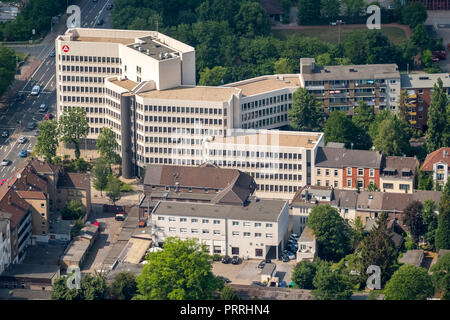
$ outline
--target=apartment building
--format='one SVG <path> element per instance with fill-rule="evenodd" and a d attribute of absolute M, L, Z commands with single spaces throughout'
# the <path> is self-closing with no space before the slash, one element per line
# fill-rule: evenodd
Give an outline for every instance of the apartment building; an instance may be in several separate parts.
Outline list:
<path fill-rule="evenodd" d="M 438 184 L 442 187 L 447 183 L 450 171 L 450 147 L 443 147 L 427 155 L 427 156 L 422 166 L 421 170 L 428 173 L 432 175 L 434 184 Z"/>
<path fill-rule="evenodd" d="M 427 10 L 450 10 L 450 0 L 421 0 L 420 2 L 422 3 Z M 407 0 L 407 2 L 415 2 L 418 0 Z"/>
<path fill-rule="evenodd" d="M 0 212 L 0 276 L 7 267 L 8 267 L 11 261 L 11 248 L 10 225 L 10 216 L 12 215 Z"/>
<path fill-rule="evenodd" d="M 400 91 L 400 75 L 397 64 L 384 64 L 337 66 L 325 66 L 321 67 L 317 66 L 314 58 L 300 58 L 300 85 L 305 88 L 319 100 L 323 104 L 324 112 L 328 114 L 335 110 L 343 111 L 349 115 L 353 115 L 354 108 L 358 105 L 358 101 L 363 100 L 369 105 L 374 107 L 376 112 L 387 108 L 395 112 L 397 111 L 398 98 Z"/>
<path fill-rule="evenodd" d="M 205 142 L 205 161 L 224 168 L 236 168 L 245 172 L 252 176 L 257 184 L 256 195 L 260 197 L 279 199 L 291 199 L 299 187 L 310 184 L 313 178 L 311 174 L 315 169 L 315 160 L 318 148 L 323 145 L 323 133 L 295 132 L 272 130 L 260 130 L 256 131 L 242 130 L 233 130 L 232 135 L 227 137 L 214 139 Z"/>
<path fill-rule="evenodd" d="M 57 193 L 56 206 L 59 211 L 63 210 L 67 203 L 68 203 L 72 200 L 78 200 L 81 202 L 82 206 L 86 213 L 83 218 L 84 221 L 86 221 L 91 211 L 91 186 L 90 179 L 89 175 L 80 173 L 70 173 L 66 172 L 59 175 L 57 182 Z"/>
<path fill-rule="evenodd" d="M 250 199 L 244 205 L 236 204 L 181 203 L 180 202 L 160 201 L 152 211 L 151 220 L 154 241 L 162 242 L 169 237 L 178 237 L 182 239 L 194 238 L 205 244 L 212 254 L 216 253 L 224 255 L 236 255 L 248 259 L 278 258 L 284 248 L 284 243 L 287 239 L 287 235 L 289 219 L 289 207 L 287 201 L 277 200 L 261 200 L 257 199 Z"/>
<path fill-rule="evenodd" d="M 170 201 L 185 202 L 210 203 L 215 204 L 238 203 L 243 205 L 250 195 L 252 195 L 256 188 L 255 180 L 247 174 L 235 169 L 224 169 L 208 164 L 196 167 L 165 165 L 158 165 L 154 164 L 147 167 L 143 185 L 144 195 L 140 202 L 140 220 L 147 219 L 149 214 L 160 200 Z"/>
<path fill-rule="evenodd" d="M 419 166 L 419 162 L 416 157 L 408 157 L 388 156 L 383 158 L 382 171 L 380 175 L 380 184 L 379 189 L 385 192 L 404 193 L 413 193 L 413 191 L 416 187 L 417 183 L 416 178 L 417 171 Z"/>
<path fill-rule="evenodd" d="M 413 128 L 422 130 L 424 133 L 428 128 L 427 124 L 428 118 L 428 109 L 430 105 L 434 86 L 440 77 L 441 81 L 442 79 L 444 91 L 450 96 L 450 77 L 448 73 L 442 73 L 440 74 L 401 74 L 401 84 L 402 90 L 406 90 L 407 98 L 406 104 L 408 112 L 408 119 Z"/>

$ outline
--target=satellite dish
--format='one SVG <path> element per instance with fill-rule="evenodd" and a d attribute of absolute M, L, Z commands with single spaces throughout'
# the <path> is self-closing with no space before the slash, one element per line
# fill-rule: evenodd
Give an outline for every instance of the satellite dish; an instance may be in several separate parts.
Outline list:
<path fill-rule="evenodd" d="M 17 173 L 17 178 L 20 179 L 21 178 L 21 174 L 19 173 Z"/>

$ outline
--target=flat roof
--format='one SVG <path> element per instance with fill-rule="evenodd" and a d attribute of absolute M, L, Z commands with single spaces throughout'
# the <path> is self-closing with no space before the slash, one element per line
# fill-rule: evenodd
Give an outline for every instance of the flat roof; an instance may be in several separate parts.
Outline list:
<path fill-rule="evenodd" d="M 176 100 L 199 101 L 209 101 L 220 102 L 229 101 L 234 94 L 239 94 L 239 90 L 235 88 L 215 87 L 198 86 L 194 87 L 185 87 L 181 86 L 170 89 L 164 90 L 153 90 L 145 92 L 139 93 L 138 95 L 144 98 L 158 99 L 167 100 Z"/>
<path fill-rule="evenodd" d="M 136 39 L 132 38 L 111 37 L 101 37 L 81 36 L 75 36 L 72 41 L 87 42 L 108 43 L 116 43 L 126 45 L 134 44 Z"/>
<path fill-rule="evenodd" d="M 145 255 L 151 244 L 151 240 L 149 239 L 143 239 L 131 238 L 128 243 L 130 247 L 124 260 L 122 260 L 126 263 L 137 264 L 139 264 L 142 259 Z"/>
<path fill-rule="evenodd" d="M 258 221 L 277 222 L 280 214 L 287 201 L 262 199 L 256 202 L 252 200 L 247 206 L 235 205 L 222 205 L 206 203 L 183 203 L 167 201 L 160 201 L 158 205 L 153 209 L 152 215 L 182 216 L 186 216 L 212 218 L 245 220 Z"/>
<path fill-rule="evenodd" d="M 425 73 L 420 73 L 418 74 L 401 74 L 401 82 L 402 88 L 410 89 L 421 88 L 433 88 L 439 77 L 443 82 L 443 87 L 450 87 L 450 74 L 448 73 L 431 74 Z"/>
<path fill-rule="evenodd" d="M 14 264 L 11 269 L 3 273 L 0 277 L 9 277 L 22 278 L 45 279 L 53 279 L 58 272 L 60 268 L 56 265 L 31 264 Z"/>
<path fill-rule="evenodd" d="M 301 85 L 299 75 L 287 75 L 285 76 L 281 75 L 279 76 L 275 75 L 273 76 L 267 76 L 255 78 L 226 85 L 226 87 L 233 87 L 241 89 L 243 96 L 251 96 L 263 93 L 277 90 L 287 88 L 298 87 Z"/>
<path fill-rule="evenodd" d="M 153 58 L 159 60 L 164 60 L 164 55 L 168 54 L 168 58 L 172 58 L 173 56 L 172 54 L 177 52 L 175 50 L 165 45 L 158 41 L 154 41 L 156 37 L 149 36 L 145 37 L 141 37 L 138 42 L 127 46 L 134 50 L 140 52 Z"/>
<path fill-rule="evenodd" d="M 85 253 L 88 249 L 90 245 L 90 241 L 80 240 L 75 240 L 69 244 L 69 248 L 61 259 L 63 260 L 67 260 L 71 262 L 79 262 L 81 260 Z"/>
<path fill-rule="evenodd" d="M 319 140 L 321 135 L 312 133 L 299 134 L 295 132 L 293 132 L 272 130 L 264 133 L 259 133 L 251 135 L 235 136 L 226 137 L 222 138 L 218 138 L 210 143 L 219 143 L 241 145 L 276 146 L 283 147 L 293 147 L 314 148 Z"/>
<path fill-rule="evenodd" d="M 377 79 L 396 78 L 400 78 L 400 74 L 398 70 L 398 66 L 395 64 L 368 64 L 366 65 L 347 65 L 316 67 L 312 73 L 303 73 L 301 74 L 305 81 L 317 81 L 340 80 L 366 80 Z"/>
<path fill-rule="evenodd" d="M 120 80 L 118 79 L 114 79 L 116 80 L 109 80 L 110 83 L 114 84 L 123 88 L 126 90 L 130 91 L 138 85 L 138 83 L 128 79 L 124 79 Z"/>

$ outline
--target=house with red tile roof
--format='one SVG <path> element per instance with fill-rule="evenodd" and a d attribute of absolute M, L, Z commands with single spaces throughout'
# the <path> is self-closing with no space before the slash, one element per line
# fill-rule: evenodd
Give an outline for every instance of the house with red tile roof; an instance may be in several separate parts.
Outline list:
<path fill-rule="evenodd" d="M 434 183 L 443 186 L 447 183 L 448 178 L 449 174 L 450 162 L 450 147 L 443 147 L 439 149 L 427 155 L 427 156 L 422 166 L 421 170 L 428 173 L 432 174 Z"/>

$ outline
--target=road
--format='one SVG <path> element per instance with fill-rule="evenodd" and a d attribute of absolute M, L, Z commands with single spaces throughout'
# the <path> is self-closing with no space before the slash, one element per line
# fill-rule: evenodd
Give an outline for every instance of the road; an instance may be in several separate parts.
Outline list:
<path fill-rule="evenodd" d="M 9 107 L 0 111 L 0 133 L 6 128 L 9 132 L 9 138 L 4 138 L 0 137 L 0 160 L 6 159 L 11 161 L 10 165 L 5 167 L 0 167 L 0 183 L 5 179 L 9 179 L 15 171 L 26 159 L 19 156 L 20 151 L 24 149 L 32 151 L 36 143 L 35 130 L 26 130 L 28 122 L 37 122 L 42 121 L 44 114 L 37 111 L 41 104 L 46 104 L 49 113 L 56 114 L 56 99 L 55 58 L 50 56 L 53 49 L 56 37 L 66 31 L 66 15 L 63 15 L 59 24 L 53 27 L 54 32 L 47 35 L 40 45 L 26 45 L 8 46 L 19 52 L 28 53 L 42 61 L 38 67 L 28 80 L 24 86 L 19 92 L 24 93 L 26 97 L 23 102 L 11 102 Z M 111 18 L 110 11 L 106 10 L 106 4 L 112 0 L 99 0 L 95 2 L 91 0 L 81 1 L 81 26 L 85 28 L 110 28 L 111 24 Z M 40 85 L 42 92 L 37 96 L 30 96 L 31 89 L 36 84 Z M 27 138 L 26 144 L 20 144 L 16 141 L 21 135 Z M 101 18 L 105 22 L 101 25 L 96 24 Z"/>

